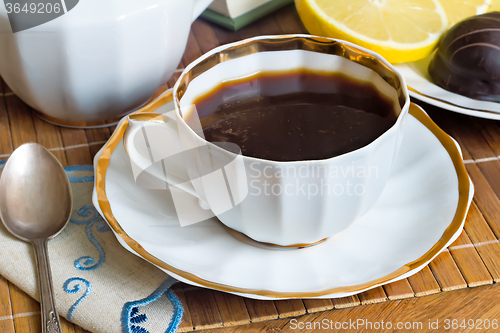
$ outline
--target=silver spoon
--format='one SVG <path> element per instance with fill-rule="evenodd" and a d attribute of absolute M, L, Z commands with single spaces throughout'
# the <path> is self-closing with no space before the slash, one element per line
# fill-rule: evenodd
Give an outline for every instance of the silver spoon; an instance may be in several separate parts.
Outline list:
<path fill-rule="evenodd" d="M 13 235 L 22 240 L 33 243 L 39 278 L 42 327 L 42 333 L 61 333 L 59 317 L 55 305 L 51 274 L 47 251 L 47 240 L 54 237 L 66 226 L 72 211 L 72 196 L 69 180 L 62 166 L 54 156 L 39 144 L 27 143 L 16 149 L 7 162 L 0 177 L 0 216 L 5 226 Z"/>

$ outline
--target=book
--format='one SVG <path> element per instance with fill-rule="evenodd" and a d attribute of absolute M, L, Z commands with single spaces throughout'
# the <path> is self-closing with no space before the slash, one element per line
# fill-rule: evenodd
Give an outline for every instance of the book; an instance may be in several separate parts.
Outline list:
<path fill-rule="evenodd" d="M 214 0 L 212 4 L 202 13 L 201 17 L 231 30 L 235 31 L 263 17 L 280 8 L 293 2 L 293 0 Z"/>

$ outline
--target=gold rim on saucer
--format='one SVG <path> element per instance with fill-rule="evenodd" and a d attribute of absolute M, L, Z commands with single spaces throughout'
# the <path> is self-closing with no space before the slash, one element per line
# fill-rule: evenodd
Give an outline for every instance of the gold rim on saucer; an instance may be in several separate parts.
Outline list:
<path fill-rule="evenodd" d="M 131 249 L 148 261 L 163 269 L 199 285 L 209 288 L 228 292 L 255 295 L 273 298 L 306 298 L 322 296 L 338 293 L 351 293 L 360 291 L 384 284 L 423 265 L 435 257 L 446 245 L 459 230 L 466 216 L 469 194 L 469 179 L 459 151 L 453 140 L 430 119 L 420 107 L 411 103 L 409 113 L 434 134 L 448 153 L 457 172 L 459 197 L 456 212 L 454 218 L 441 237 L 434 246 L 418 259 L 405 265 L 393 272 L 385 276 L 366 283 L 350 286 L 338 287 L 324 290 L 307 292 L 279 292 L 267 290 L 239 288 L 209 281 L 201 278 L 193 274 L 174 267 L 160 260 L 146 251 L 140 244 L 129 236 L 122 228 L 114 216 L 105 189 L 106 174 L 113 152 L 121 140 L 128 124 L 128 119 L 123 120 L 104 147 L 98 160 L 95 172 L 95 187 L 100 208 L 107 221 L 113 229 L 126 243 Z M 134 113 L 148 113 L 173 100 L 171 90 Z"/>
<path fill-rule="evenodd" d="M 420 92 L 409 86 L 407 86 L 407 89 L 412 92 L 418 95 L 444 104 L 462 109 L 465 111 L 472 111 L 476 112 L 492 114 L 500 116 L 500 112 L 491 111 L 491 110 L 478 109 L 466 107 L 456 104 L 437 98 L 424 94 Z"/>

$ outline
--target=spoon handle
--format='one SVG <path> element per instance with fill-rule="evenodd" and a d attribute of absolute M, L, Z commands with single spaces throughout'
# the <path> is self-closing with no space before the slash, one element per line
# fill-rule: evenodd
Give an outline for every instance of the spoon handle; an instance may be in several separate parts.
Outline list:
<path fill-rule="evenodd" d="M 61 333 L 59 316 L 56 309 L 53 294 L 53 288 L 50 265 L 48 258 L 47 245 L 48 239 L 42 239 L 40 240 L 36 240 L 32 242 L 34 247 L 36 260 L 38 271 L 41 309 L 42 333 Z"/>

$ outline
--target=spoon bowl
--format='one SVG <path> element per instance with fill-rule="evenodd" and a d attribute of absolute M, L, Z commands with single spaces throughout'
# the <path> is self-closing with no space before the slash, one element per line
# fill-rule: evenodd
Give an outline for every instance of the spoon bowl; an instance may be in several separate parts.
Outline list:
<path fill-rule="evenodd" d="M 34 143 L 27 143 L 16 149 L 7 162 L 0 177 L 0 216 L 6 229 L 19 239 L 33 243 L 39 276 L 39 280 L 42 320 L 42 332 L 47 333 L 60 332 L 60 325 L 53 296 L 50 266 L 47 253 L 47 241 L 61 232 L 68 222 L 72 211 L 72 196 L 69 180 L 62 166 L 56 158 L 41 145 Z"/>

